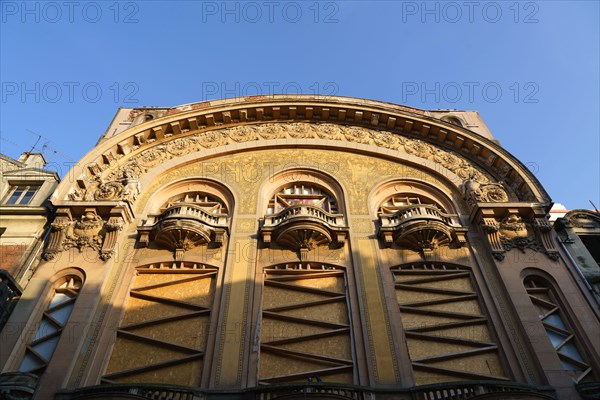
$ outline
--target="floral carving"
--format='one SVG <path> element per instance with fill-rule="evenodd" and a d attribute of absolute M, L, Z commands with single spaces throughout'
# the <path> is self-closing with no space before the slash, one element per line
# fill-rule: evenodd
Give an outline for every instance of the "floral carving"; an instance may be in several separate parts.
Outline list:
<path fill-rule="evenodd" d="M 369 143 L 370 139 L 369 131 L 358 127 L 344 127 L 343 132 L 344 130 L 344 135 L 348 141 L 356 142 L 361 143 Z"/>
<path fill-rule="evenodd" d="M 384 147 L 392 149 L 397 149 L 399 144 L 398 136 L 391 134 L 382 133 L 378 132 L 372 132 L 371 136 L 375 144 L 381 147 Z"/>
<path fill-rule="evenodd" d="M 188 138 L 179 138 L 171 141 L 167 143 L 166 148 L 167 152 L 173 155 L 177 156 L 182 155 L 188 153 L 193 149 L 197 148 L 196 143 L 196 138 L 192 137 Z"/>
<path fill-rule="evenodd" d="M 309 129 L 310 125 L 304 124 L 290 124 L 290 125 L 287 130 L 287 132 L 291 138 L 310 138 L 314 136 L 314 134 L 311 129 Z"/>
<path fill-rule="evenodd" d="M 220 146 L 226 144 L 227 140 L 222 131 L 210 131 L 198 135 L 199 140 L 202 146 L 206 148 L 212 148 Z"/>
<path fill-rule="evenodd" d="M 432 146 L 423 142 L 419 140 L 413 140 L 404 144 L 405 151 L 409 154 L 413 154 L 419 157 L 423 158 L 427 158 L 432 155 Z"/>
<path fill-rule="evenodd" d="M 233 141 L 238 142 L 243 142 L 257 140 L 259 139 L 258 135 L 256 131 L 255 127 L 245 127 L 240 126 L 236 127 L 230 128 L 225 131 L 226 135 L 230 137 Z"/>
<path fill-rule="evenodd" d="M 316 132 L 319 137 L 325 139 L 338 139 L 339 137 L 340 131 L 339 127 L 336 126 L 331 124 L 319 124 L 321 125 L 317 125 L 318 129 L 316 129 Z"/>
<path fill-rule="evenodd" d="M 161 163 L 166 157 L 166 145 L 159 145 L 154 148 L 142 152 L 138 159 L 139 164 L 147 168 L 152 167 Z"/>
<path fill-rule="evenodd" d="M 123 191 L 123 186 L 120 182 L 112 181 L 114 182 L 109 182 L 99 185 L 97 189 L 94 194 L 94 199 L 99 201 L 106 200 L 112 200 L 119 197 Z"/>
<path fill-rule="evenodd" d="M 284 137 L 282 130 L 281 132 L 282 127 L 281 126 L 269 124 L 269 125 L 260 126 L 259 133 L 259 135 L 263 138 L 268 140 L 270 139 L 274 139 L 282 137 Z"/>

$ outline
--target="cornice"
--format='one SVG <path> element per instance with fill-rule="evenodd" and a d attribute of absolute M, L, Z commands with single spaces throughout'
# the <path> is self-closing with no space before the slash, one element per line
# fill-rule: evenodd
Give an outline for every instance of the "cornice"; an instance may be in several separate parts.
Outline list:
<path fill-rule="evenodd" d="M 70 176 L 85 178 L 95 175 L 92 169 L 96 167 L 96 174 L 103 174 L 115 164 L 123 165 L 127 160 L 152 147 L 180 138 L 203 132 L 232 127 L 268 123 L 284 123 L 300 122 L 316 124 L 325 123 L 360 127 L 378 131 L 383 131 L 413 139 L 418 139 L 441 148 L 450 150 L 479 166 L 496 179 L 507 184 L 525 201 L 549 203 L 549 197 L 533 174 L 515 157 L 495 143 L 467 129 L 424 115 L 424 111 L 383 102 L 342 97 L 295 96 L 266 96 L 230 99 L 192 104 L 174 108 L 163 117 L 133 127 L 111 138 L 102 141 L 75 166 Z M 60 199 L 65 197 L 72 183 L 63 182 L 56 193 Z M 315 145 L 322 145 L 315 139 Z"/>

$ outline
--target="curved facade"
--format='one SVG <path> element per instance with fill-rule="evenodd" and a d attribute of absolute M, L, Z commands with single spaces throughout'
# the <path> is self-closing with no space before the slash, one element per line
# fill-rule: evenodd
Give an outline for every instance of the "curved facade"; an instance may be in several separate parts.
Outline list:
<path fill-rule="evenodd" d="M 493 398 L 546 399 L 597 398 L 600 378 L 599 308 L 545 218 L 552 202 L 535 177 L 517 160 L 498 145 L 476 113 L 428 111 L 361 99 L 270 96 L 197 103 L 174 108 L 121 109 L 107 132 L 58 187 L 51 200 L 57 210 L 41 263 L 2 333 L 1 375 L 0 390 L 25 397 L 36 387 L 35 399 L 74 399 L 335 398 L 384 398 L 407 399 Z M 52 298 L 62 292 L 68 308 Z M 60 319 L 52 317 L 65 307 Z"/>

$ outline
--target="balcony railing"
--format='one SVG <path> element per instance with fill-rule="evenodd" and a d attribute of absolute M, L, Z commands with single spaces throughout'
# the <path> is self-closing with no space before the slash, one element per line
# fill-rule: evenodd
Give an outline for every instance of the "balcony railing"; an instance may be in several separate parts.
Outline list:
<path fill-rule="evenodd" d="M 379 236 L 383 239 L 386 246 L 390 246 L 394 242 L 401 246 L 417 251 L 428 253 L 440 246 L 454 245 L 459 247 L 466 243 L 466 228 L 461 227 L 457 215 L 445 213 L 435 206 L 418 204 L 405 207 L 391 214 L 379 214 L 380 221 Z"/>
<path fill-rule="evenodd" d="M 190 219 L 203 222 L 211 226 L 227 226 L 227 214 L 214 214 L 207 211 L 202 207 L 191 204 L 178 204 L 168 208 L 160 214 L 151 215 L 150 218 L 149 224 L 153 225 L 153 224 L 171 219 Z"/>
<path fill-rule="evenodd" d="M 345 226 L 345 220 L 343 214 L 332 214 L 319 207 L 303 204 L 302 204 L 289 207 L 276 214 L 270 215 L 266 215 L 264 219 L 265 219 L 264 227 L 272 227 L 277 226 L 285 222 L 300 219 L 313 218 L 317 220 L 333 227 L 340 227 Z"/>
<path fill-rule="evenodd" d="M 439 208 L 431 205 L 412 205 L 402 209 L 392 214 L 382 214 L 380 215 L 382 227 L 394 227 L 410 221 L 418 219 L 425 220 L 432 220 L 440 222 L 450 226 L 459 226 L 456 221 L 457 215 L 443 213 Z"/>

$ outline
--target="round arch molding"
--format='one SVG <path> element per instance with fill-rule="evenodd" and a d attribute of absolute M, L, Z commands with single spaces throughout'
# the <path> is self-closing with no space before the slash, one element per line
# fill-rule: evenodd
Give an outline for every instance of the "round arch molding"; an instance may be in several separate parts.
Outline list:
<path fill-rule="evenodd" d="M 492 141 L 468 129 L 428 116 L 421 110 L 388 103 L 345 97 L 318 97 L 307 95 L 274 95 L 231 99 L 190 104 L 169 109 L 164 117 L 150 120 L 109 138 L 105 138 L 72 169 L 71 176 L 77 177 L 75 182 L 64 180 L 55 193 L 54 204 L 65 201 L 134 200 L 139 191 L 136 180 L 147 171 L 171 158 L 193 153 L 203 157 L 240 151 L 250 147 L 265 146 L 341 147 L 358 152 L 369 146 L 380 149 L 380 153 L 387 154 L 395 150 L 437 163 L 456 174 L 463 180 L 456 185 L 474 182 L 467 190 L 477 202 L 522 201 L 549 204 L 549 197 L 537 180 L 520 161 Z M 506 189 L 507 195 L 503 196 L 500 189 Z"/>

